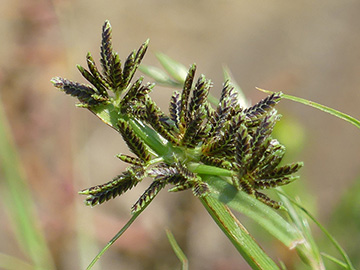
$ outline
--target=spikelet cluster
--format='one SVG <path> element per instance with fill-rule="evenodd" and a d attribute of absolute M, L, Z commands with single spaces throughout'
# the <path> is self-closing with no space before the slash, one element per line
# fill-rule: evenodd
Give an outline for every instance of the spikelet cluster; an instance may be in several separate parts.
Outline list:
<path fill-rule="evenodd" d="M 215 106 L 209 103 L 208 97 L 212 82 L 202 75 L 195 79 L 196 65 L 191 65 L 181 91 L 174 91 L 169 103 L 169 113 L 163 112 L 149 96 L 155 84 L 143 84 L 142 76 L 131 83 L 134 75 L 147 49 L 148 41 L 141 45 L 139 49 L 131 53 L 122 65 L 118 55 L 112 48 L 112 28 L 107 20 L 103 27 L 100 54 L 101 72 L 97 67 L 89 52 L 86 59 L 88 70 L 78 65 L 79 71 L 91 85 L 82 84 L 58 77 L 52 80 L 55 87 L 78 99 L 81 105 L 96 114 L 108 111 L 116 112 L 115 116 L 110 117 L 111 126 L 118 131 L 135 157 L 123 154 L 116 156 L 121 160 L 130 164 L 129 168 L 110 182 L 80 191 L 81 195 L 87 195 L 86 204 L 92 206 L 100 204 L 125 192 L 135 186 L 146 177 L 152 178 L 152 182 L 132 208 L 133 212 L 139 211 L 146 205 L 167 185 L 172 185 L 171 192 L 191 189 L 195 196 L 205 196 L 209 191 L 208 185 L 202 181 L 201 176 L 188 169 L 188 163 L 204 164 L 232 171 L 232 182 L 235 187 L 253 196 L 271 207 L 279 208 L 280 204 L 259 191 L 287 184 L 298 178 L 292 175 L 302 167 L 302 162 L 279 166 L 286 148 L 271 136 L 275 124 L 281 118 L 274 107 L 282 98 L 282 92 L 272 94 L 249 108 L 240 107 L 238 94 L 229 80 L 223 84 L 219 103 Z M 150 150 L 146 142 L 129 123 L 129 120 L 139 121 L 149 127 L 167 142 L 172 153 L 166 157 L 162 157 Z"/>

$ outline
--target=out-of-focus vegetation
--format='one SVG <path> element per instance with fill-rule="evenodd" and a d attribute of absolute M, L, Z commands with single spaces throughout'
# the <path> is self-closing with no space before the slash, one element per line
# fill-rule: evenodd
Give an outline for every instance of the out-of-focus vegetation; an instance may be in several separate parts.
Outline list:
<path fill-rule="evenodd" d="M 126 54 L 149 36 L 152 50 L 164 52 L 183 63 L 197 63 L 200 71 L 216 82 L 214 89 L 220 91 L 222 80 L 222 64 L 227 64 L 249 99 L 256 101 L 263 97 L 254 86 L 276 91 L 280 90 L 325 104 L 359 118 L 358 102 L 360 39 L 358 32 L 360 3 L 356 1 L 328 1 L 324 2 L 302 1 L 297 3 L 252 1 L 147 1 L 15 1 L 3 0 L 0 17 L 0 95 L 22 167 L 25 172 L 26 188 L 30 194 L 29 205 L 34 205 L 34 217 L 42 232 L 56 269 L 82 269 L 129 218 L 129 208 L 147 184 L 117 199 L 94 209 L 85 207 L 76 192 L 85 187 L 110 180 L 112 176 L 124 170 L 124 165 L 113 156 L 125 148 L 113 131 L 106 128 L 96 119 L 74 107 L 72 100 L 52 89 L 49 79 L 57 74 L 80 79 L 74 63 L 82 64 L 86 51 L 98 51 L 99 27 L 105 19 L 110 19 L 118 34 L 114 36 L 117 51 Z M 300 198 L 303 204 L 322 221 L 348 252 L 356 268 L 360 267 L 357 257 L 357 245 L 360 234 L 357 212 L 358 199 L 360 136 L 358 130 L 345 122 L 307 107 L 283 101 L 278 108 L 285 126 L 279 128 L 279 136 L 289 137 L 289 144 L 280 138 L 288 149 L 289 160 L 304 160 L 305 166 L 301 180 L 285 188 L 289 193 Z M 190 269 L 246 269 L 246 265 L 191 194 L 167 194 L 163 192 L 103 258 L 98 269 L 170 269 L 179 263 L 167 240 L 164 228 L 169 227 L 188 258 Z M 13 269 L 20 265 L 24 269 L 32 269 L 31 256 L 19 246 L 14 223 L 9 212 L 14 202 L 5 184 L 5 169 L 0 169 L 0 194 L 7 193 L 0 199 L 0 259 Z M 240 216 L 267 252 L 275 259 L 279 257 L 290 269 L 299 263 L 294 251 L 288 250 Z M 172 92 L 165 89 L 153 95 L 160 105 L 166 106 Z M 155 55 L 150 51 L 143 63 L 155 64 Z M 324 258 L 327 269 L 338 269 L 336 265 Z M 320 241 L 322 236 L 315 230 L 315 240 Z M 302 143 L 293 145 L 299 139 Z"/>

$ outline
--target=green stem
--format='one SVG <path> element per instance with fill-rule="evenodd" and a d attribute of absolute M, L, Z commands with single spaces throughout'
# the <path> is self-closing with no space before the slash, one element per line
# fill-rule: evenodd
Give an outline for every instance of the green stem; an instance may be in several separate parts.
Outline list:
<path fill-rule="evenodd" d="M 280 269 L 275 263 L 262 249 L 243 226 L 236 218 L 231 212 L 228 207 L 221 203 L 217 200 L 208 196 L 200 198 L 202 203 L 211 216 L 217 224 L 229 239 L 242 256 L 253 269 L 264 269 L 269 270 L 276 269 L 276 270 Z"/>

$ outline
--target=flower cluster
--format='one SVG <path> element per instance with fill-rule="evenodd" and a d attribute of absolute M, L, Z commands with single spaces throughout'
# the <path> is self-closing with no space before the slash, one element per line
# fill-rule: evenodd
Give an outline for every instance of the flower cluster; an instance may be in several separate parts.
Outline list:
<path fill-rule="evenodd" d="M 302 167 L 302 162 L 279 166 L 285 152 L 285 147 L 271 137 L 274 126 L 280 117 L 274 106 L 282 99 L 282 92 L 274 93 L 253 106 L 248 108 L 242 108 L 239 103 L 238 94 L 229 80 L 224 83 L 218 105 L 214 106 L 208 102 L 208 96 L 212 83 L 202 75 L 196 80 L 195 76 L 196 66 L 192 65 L 189 70 L 181 92 L 175 91 L 171 97 L 168 114 L 163 112 L 155 103 L 149 95 L 155 84 L 143 84 L 143 77 L 131 82 L 148 46 L 148 40 L 136 51 L 132 52 L 122 66 L 118 54 L 113 51 L 112 42 L 112 32 L 110 24 L 107 20 L 103 27 L 100 55 L 101 73 L 97 67 L 90 53 L 86 56 L 88 69 L 78 66 L 79 71 L 92 85 L 85 85 L 58 77 L 52 79 L 53 84 L 67 94 L 78 98 L 81 106 L 87 108 L 120 133 L 135 157 L 119 154 L 118 158 L 130 164 L 126 171 L 107 183 L 83 190 L 79 194 L 87 195 L 86 203 L 92 206 L 100 204 L 125 192 L 135 186 L 146 177 L 152 177 L 153 181 L 149 187 L 132 207 L 133 212 L 138 211 L 155 197 L 157 193 L 167 185 L 174 185 L 169 191 L 177 191 L 192 189 L 195 196 L 205 196 L 210 190 L 208 184 L 202 180 L 201 174 L 195 173 L 190 164 L 206 165 L 229 171 L 231 176 L 231 182 L 238 190 L 242 190 L 268 205 L 279 209 L 280 204 L 258 191 L 290 183 L 298 177 L 291 175 Z"/>

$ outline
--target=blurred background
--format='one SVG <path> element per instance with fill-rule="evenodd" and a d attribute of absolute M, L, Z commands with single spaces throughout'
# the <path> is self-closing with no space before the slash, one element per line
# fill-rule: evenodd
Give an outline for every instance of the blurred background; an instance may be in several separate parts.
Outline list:
<path fill-rule="evenodd" d="M 36 226 L 43 234 L 54 264 L 49 269 L 84 269 L 97 253 L 129 219 L 131 206 L 150 182 L 146 182 L 120 197 L 94 208 L 86 207 L 78 190 L 109 181 L 127 167 L 114 156 L 127 151 L 121 137 L 86 110 L 75 107 L 76 100 L 56 90 L 49 81 L 55 75 L 84 82 L 76 68 L 76 64 L 86 65 L 85 57 L 88 50 L 98 60 L 102 24 L 107 18 L 113 26 L 113 45 L 123 59 L 149 37 L 150 47 L 142 63 L 159 67 L 154 52 L 162 52 L 187 66 L 195 62 L 198 67 L 198 75 L 202 73 L 214 81 L 213 95 L 219 97 L 223 78 L 222 67 L 228 66 L 237 82 L 251 101 L 256 102 L 266 96 L 254 87 L 278 91 L 315 101 L 359 118 L 360 88 L 360 2 L 356 0 L 298 1 L 250 1 L 228 0 L 186 1 L 156 0 L 147 1 L 37 0 L 1 0 L 0 15 L 0 97 L 6 117 L 3 124 L 9 126 L 20 164 L 20 168 L 14 163 L 5 161 L 12 156 L 4 151 L 7 144 L 2 144 L 3 164 L 0 168 L 0 268 L 18 263 L 31 261 L 21 245 L 21 236 L 17 233 L 13 207 L 16 203 L 9 189 L 7 170 L 18 171 L 26 183 L 19 187 L 30 192 L 29 204 L 32 208 Z M 305 164 L 299 181 L 286 188 L 288 192 L 299 197 L 304 205 L 332 232 L 359 268 L 358 244 L 360 240 L 360 166 L 360 131 L 346 122 L 309 107 L 284 100 L 277 107 L 283 117 L 276 130 L 276 135 L 288 148 L 287 161 L 303 160 Z M 131 227 L 101 259 L 93 269 L 180 269 L 180 265 L 166 237 L 165 228 L 169 228 L 188 257 L 191 269 L 250 269 L 190 191 L 170 194 L 163 191 Z M 238 217 L 273 259 L 283 261 L 289 269 L 304 269 L 294 251 L 289 251 L 244 217 Z M 155 101 L 166 110 L 172 90 L 157 86 L 152 94 Z M 316 238 L 325 251 L 328 244 L 315 229 Z M 330 262 L 328 269 L 338 269 Z"/>

